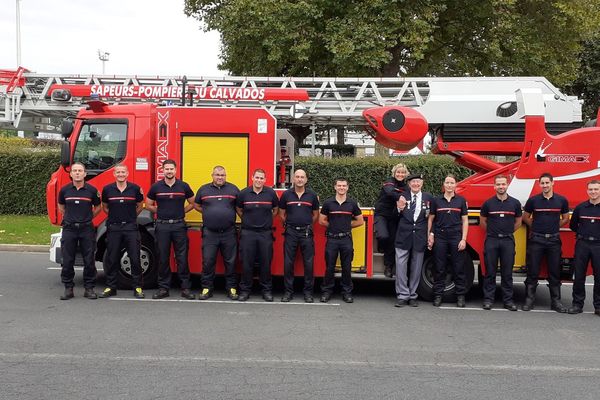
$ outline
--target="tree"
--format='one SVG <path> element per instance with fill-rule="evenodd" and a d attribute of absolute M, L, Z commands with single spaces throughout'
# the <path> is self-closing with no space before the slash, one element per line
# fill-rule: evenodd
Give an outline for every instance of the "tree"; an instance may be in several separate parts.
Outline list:
<path fill-rule="evenodd" d="M 557 85 L 564 85 L 575 78 L 582 41 L 589 38 L 600 21 L 600 0 L 327 0 L 185 0 L 185 13 L 200 20 L 204 29 L 220 31 L 222 42 L 221 67 L 236 75 L 303 76 L 435 76 L 476 76 L 543 75 Z"/>
<path fill-rule="evenodd" d="M 597 117 L 598 108 L 600 107 L 600 35 L 585 42 L 578 58 L 580 64 L 577 77 L 573 83 L 567 90 L 584 100 L 583 110 L 583 114 L 585 118 L 592 119 Z"/>
<path fill-rule="evenodd" d="M 578 56 L 583 42 L 591 37 L 600 22 L 600 0 L 294 0 L 185 0 L 185 13 L 198 19 L 205 30 L 218 30 L 221 35 L 220 67 L 235 75 L 272 76 L 544 76 L 560 88 L 576 79 L 579 62 Z M 296 129 L 298 141 L 309 132 L 305 129 Z"/>

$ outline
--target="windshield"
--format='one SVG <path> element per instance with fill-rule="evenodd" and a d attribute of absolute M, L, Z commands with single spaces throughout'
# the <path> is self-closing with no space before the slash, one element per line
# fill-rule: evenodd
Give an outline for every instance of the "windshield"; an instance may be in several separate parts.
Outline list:
<path fill-rule="evenodd" d="M 92 170 L 99 171 L 106 170 L 124 159 L 126 150 L 127 120 L 121 120 L 119 121 L 87 121 L 83 123 L 76 146 L 73 161 L 83 163 L 88 171 Z"/>

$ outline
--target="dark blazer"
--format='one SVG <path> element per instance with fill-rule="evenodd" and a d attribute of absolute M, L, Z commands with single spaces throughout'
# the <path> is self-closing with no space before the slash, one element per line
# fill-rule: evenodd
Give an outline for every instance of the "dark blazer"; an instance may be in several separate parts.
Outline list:
<path fill-rule="evenodd" d="M 415 223 L 414 218 L 414 213 L 407 207 L 401 212 L 395 239 L 395 247 L 405 250 L 409 250 L 413 249 L 418 252 L 424 252 L 427 245 L 427 222 L 431 204 L 433 200 L 433 196 L 427 192 L 422 192 L 421 204 L 414 210 L 419 214 Z M 412 196 L 409 190 L 406 195 Z"/>

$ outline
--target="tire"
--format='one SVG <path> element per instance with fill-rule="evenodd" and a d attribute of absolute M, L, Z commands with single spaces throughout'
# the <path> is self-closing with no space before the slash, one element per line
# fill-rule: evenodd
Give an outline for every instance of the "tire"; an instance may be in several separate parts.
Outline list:
<path fill-rule="evenodd" d="M 434 296 L 433 290 L 435 261 L 432 252 L 426 252 L 417 293 L 419 297 L 426 301 L 432 301 Z M 465 268 L 465 284 L 467 293 L 471 289 L 474 279 L 474 266 L 473 261 L 469 253 L 465 250 L 464 264 Z M 447 273 L 446 280 L 446 284 L 443 295 L 443 301 L 448 302 L 456 301 L 455 288 L 451 273 Z"/>
<path fill-rule="evenodd" d="M 145 289 L 150 288 L 155 288 L 157 284 L 158 274 L 156 256 L 155 258 L 154 242 L 151 236 L 145 233 L 141 233 L 141 250 L 140 259 L 143 272 L 143 285 Z M 133 289 L 132 285 L 131 268 L 129 258 L 124 248 L 121 251 L 120 264 L 120 268 L 117 275 L 117 285 L 119 289 Z M 107 267 L 107 253 L 105 250 L 103 261 L 104 272 L 106 273 Z"/>

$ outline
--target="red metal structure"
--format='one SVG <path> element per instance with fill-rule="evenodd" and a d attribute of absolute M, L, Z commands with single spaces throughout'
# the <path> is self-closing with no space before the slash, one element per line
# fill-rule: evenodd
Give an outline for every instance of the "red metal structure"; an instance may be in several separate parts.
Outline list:
<path fill-rule="evenodd" d="M 432 137 L 432 152 L 453 156 L 458 163 L 472 170 L 473 174 L 458 184 L 458 192 L 467 198 L 469 205 L 468 265 L 483 271 L 483 233 L 478 225 L 480 204 L 493 195 L 492 177 L 500 173 L 510 176 L 509 193 L 523 202 L 538 191 L 536 180 L 543 171 L 555 175 L 555 189 L 569 198 L 571 208 L 585 199 L 585 182 L 600 175 L 599 126 L 581 128 L 581 104 L 577 99 L 563 94 L 543 78 L 265 78 L 231 77 L 216 78 L 85 76 L 52 76 L 29 73 L 20 69 L 0 74 L 0 127 L 58 130 L 49 118 L 76 116 L 72 125 L 67 122 L 62 152 L 62 166 L 53 175 L 47 189 L 48 211 L 52 223 L 60 223 L 56 208 L 57 190 L 68 181 L 68 165 L 75 160 L 87 163 L 90 182 L 99 188 L 112 181 L 112 168 L 118 161 L 128 165 L 133 180 L 147 190 L 150 184 L 161 177 L 160 163 L 168 157 L 179 162 L 179 177 L 189 182 L 194 189 L 209 181 L 211 167 L 219 163 L 228 169 L 228 178 L 241 187 L 249 185 L 252 170 L 259 167 L 267 170 L 267 185 L 280 186 L 280 178 L 285 176 L 287 157 L 278 153 L 277 128 L 297 126 L 352 126 L 367 129 L 377 141 L 390 148 L 405 150 L 414 147 L 429 133 Z M 356 252 L 352 272 L 368 278 L 382 276 L 374 251 L 372 209 L 364 209 L 366 226 L 354 233 Z M 147 283 L 153 281 L 154 271 L 151 216 L 146 211 L 140 218 L 143 242 L 142 256 Z M 188 219 L 190 226 L 190 266 L 193 273 L 201 273 L 200 216 L 192 213 Z M 573 233 L 563 230 L 564 277 L 568 279 L 573 251 Z M 316 226 L 315 276 L 323 275 L 323 231 Z M 426 298 L 431 294 L 432 260 L 427 257 L 421 281 L 420 295 Z M 516 268 L 525 268 L 526 231 L 524 227 L 517 235 Z M 277 225 L 273 274 L 282 275 L 281 228 Z M 103 260 L 105 215 L 101 213 L 95 220 L 98 230 L 98 261 Z M 121 284 L 128 284 L 128 272 L 125 261 L 122 265 Z M 52 260 L 60 261 L 59 248 L 53 246 Z M 452 295 L 453 288 L 450 283 L 445 290 Z"/>

